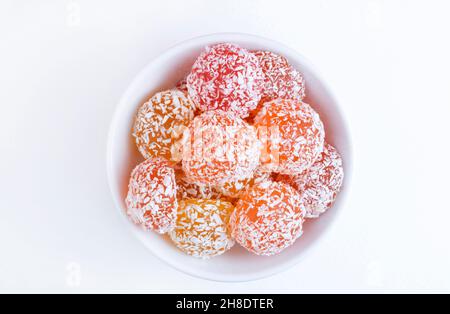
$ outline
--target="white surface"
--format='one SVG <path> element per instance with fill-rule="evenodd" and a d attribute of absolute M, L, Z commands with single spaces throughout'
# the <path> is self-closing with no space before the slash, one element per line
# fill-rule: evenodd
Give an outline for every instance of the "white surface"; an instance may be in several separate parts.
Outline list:
<path fill-rule="evenodd" d="M 10 1 L 0 3 L 0 250 L 0 292 L 106 292 L 110 291 L 169 292 L 342 292 L 380 291 L 397 292 L 429 291 L 450 292 L 449 203 L 446 198 L 449 184 L 448 145 L 450 102 L 450 45 L 447 40 L 450 23 L 447 16 L 450 8 L 446 1 L 260 1 L 38 1 Z M 311 252 L 300 264 L 281 274 L 259 281 L 237 284 L 210 282 L 190 277 L 170 268 L 151 255 L 126 229 L 115 208 L 107 186 L 105 160 L 107 129 L 117 101 L 130 81 L 147 62 L 173 44 L 193 36 L 220 31 L 248 32 L 276 39 L 299 51 L 311 60 L 327 79 L 349 118 L 354 146 L 354 175 L 348 204 L 319 247 Z"/>
<path fill-rule="evenodd" d="M 206 279 L 230 282 L 255 280 L 275 274 L 287 269 L 305 258 L 310 249 L 317 246 L 345 205 L 351 181 L 352 160 L 351 155 L 351 145 L 346 123 L 338 105 L 332 96 L 327 85 L 304 57 L 281 43 L 258 36 L 234 33 L 221 33 L 203 36 L 187 40 L 165 51 L 144 67 L 134 79 L 121 98 L 113 117 L 108 137 L 107 164 L 108 180 L 117 208 L 126 221 L 128 229 L 156 256 L 177 269 L 194 276 Z M 345 177 L 339 196 L 332 209 L 318 219 L 308 220 L 303 226 L 304 235 L 281 254 L 267 258 L 255 255 L 236 245 L 227 253 L 206 261 L 188 256 L 174 246 L 172 242 L 165 237 L 142 229 L 130 221 L 126 214 L 125 198 L 128 190 L 129 174 L 143 159 L 137 149 L 134 138 L 130 137 L 137 109 L 153 93 L 175 86 L 190 70 L 196 58 L 205 47 L 222 42 L 232 42 L 250 50 L 264 49 L 275 52 L 286 57 L 295 68 L 300 69 L 305 80 L 308 84 L 308 94 L 305 99 L 320 115 L 325 127 L 327 142 L 336 147 L 343 159 Z"/>

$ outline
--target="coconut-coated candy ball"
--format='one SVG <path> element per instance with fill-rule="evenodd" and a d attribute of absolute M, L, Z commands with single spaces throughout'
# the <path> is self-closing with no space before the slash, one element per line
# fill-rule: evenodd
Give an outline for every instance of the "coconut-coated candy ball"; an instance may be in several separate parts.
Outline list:
<path fill-rule="evenodd" d="M 275 172 L 285 174 L 300 173 L 309 168 L 323 150 L 325 133 L 323 124 L 318 114 L 306 103 L 296 100 L 291 100 L 277 99 L 265 104 L 261 111 L 257 115 L 254 121 L 254 125 L 258 130 L 259 137 L 263 145 L 261 162 L 263 168 L 267 171 Z"/>
<path fill-rule="evenodd" d="M 336 149 L 327 143 L 325 143 L 323 151 L 318 158 L 309 169 L 300 174 L 292 176 L 285 176 L 284 181 L 291 184 L 295 189 L 301 193 L 306 210 L 306 218 L 317 218 L 332 206 L 342 185 L 344 177 L 344 173 L 342 159 Z"/>
<path fill-rule="evenodd" d="M 230 220 L 230 224 L 233 236 L 238 243 L 248 250 L 258 255 L 264 255 L 268 256 L 277 254 L 293 244 L 297 238 L 301 236 L 302 232 L 302 225 L 304 220 L 305 210 L 301 202 L 301 196 L 297 191 L 287 184 L 281 182 L 265 181 L 251 187 L 245 191 L 238 202 Z"/>
<path fill-rule="evenodd" d="M 201 111 L 217 110 L 218 109 L 235 113 L 239 117 L 244 118 L 248 116 L 250 111 L 255 109 L 260 100 L 264 82 L 264 77 L 260 65 L 256 56 L 245 49 L 234 44 L 226 43 L 221 43 L 206 48 L 195 62 L 190 73 L 187 78 L 187 86 L 190 97 Z"/>
<path fill-rule="evenodd" d="M 176 196 L 176 186 L 174 170 L 170 166 L 168 162 L 159 158 L 157 159 L 150 159 L 146 160 L 140 164 L 132 171 L 129 183 L 128 194 L 126 198 L 127 215 L 135 223 L 149 230 L 153 230 L 162 234 L 172 230 L 175 226 L 176 216 L 178 204 Z"/>
<path fill-rule="evenodd" d="M 182 167 L 189 180 L 198 184 L 208 184 L 215 186 L 224 182 L 250 178 L 259 164 L 260 150 L 261 145 L 257 137 L 256 130 L 251 126 L 230 112 L 226 112 L 221 110 L 216 110 L 203 113 L 195 118 L 183 136 Z"/>
<path fill-rule="evenodd" d="M 185 199 L 180 201 L 176 225 L 175 229 L 169 232 L 170 237 L 177 247 L 189 255 L 202 258 L 208 258 L 222 254 L 231 248 L 234 244 L 228 225 L 230 216 L 235 207 L 230 203 L 220 200 Z"/>
<path fill-rule="evenodd" d="M 291 66 L 286 58 L 270 51 L 259 50 L 252 53 L 258 58 L 264 75 L 264 87 L 261 100 L 256 109 L 251 112 L 250 117 L 253 118 L 259 112 L 266 102 L 279 98 L 286 99 L 299 100 L 301 101 L 305 96 L 305 81 L 301 73 Z"/>
<path fill-rule="evenodd" d="M 173 89 L 157 93 L 153 96 L 139 108 L 135 121 L 133 131 L 133 135 L 135 138 L 138 149 L 143 156 L 147 159 L 155 157 L 161 157 L 172 161 L 171 147 L 181 136 L 184 127 L 188 125 L 194 117 L 195 108 L 192 102 L 188 98 L 186 94 L 176 89 Z"/>
<path fill-rule="evenodd" d="M 305 82 L 300 72 L 291 66 L 286 58 L 273 52 L 260 50 L 258 51 L 253 51 L 253 53 L 259 60 L 264 76 L 264 88 L 262 97 L 266 102 L 277 98 L 301 100 L 305 97 Z"/>

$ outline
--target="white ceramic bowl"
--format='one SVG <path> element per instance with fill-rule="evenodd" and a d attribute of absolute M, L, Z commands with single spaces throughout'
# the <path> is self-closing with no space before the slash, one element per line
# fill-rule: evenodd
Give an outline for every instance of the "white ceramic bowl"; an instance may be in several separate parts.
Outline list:
<path fill-rule="evenodd" d="M 338 105 L 324 82 L 305 58 L 289 48 L 277 42 L 252 35 L 229 33 L 223 33 L 204 36 L 188 40 L 171 48 L 149 63 L 133 81 L 122 97 L 118 105 L 110 127 L 107 152 L 107 168 L 109 184 L 117 207 L 131 232 L 155 255 L 168 264 L 179 270 L 191 275 L 207 279 L 221 281 L 247 281 L 265 277 L 289 268 L 301 260 L 309 249 L 317 244 L 338 213 L 343 207 L 343 200 L 348 189 L 351 169 L 351 146 L 346 124 Z M 199 54 L 205 46 L 220 42 L 232 42 L 249 49 L 264 49 L 278 53 L 286 57 L 294 67 L 301 71 L 306 81 L 307 91 L 306 101 L 319 113 L 325 125 L 327 141 L 336 147 L 343 157 L 345 172 L 345 181 L 341 192 L 333 208 L 316 220 L 308 220 L 305 225 L 303 236 L 297 240 L 295 244 L 276 256 L 262 257 L 251 254 L 237 244 L 226 254 L 207 260 L 198 259 L 186 255 L 175 247 L 166 236 L 162 236 L 152 232 L 146 232 L 129 222 L 125 214 L 125 200 L 130 172 L 142 159 L 136 148 L 131 132 L 135 114 L 141 103 L 154 93 L 174 86 L 178 80 L 184 77 Z"/>

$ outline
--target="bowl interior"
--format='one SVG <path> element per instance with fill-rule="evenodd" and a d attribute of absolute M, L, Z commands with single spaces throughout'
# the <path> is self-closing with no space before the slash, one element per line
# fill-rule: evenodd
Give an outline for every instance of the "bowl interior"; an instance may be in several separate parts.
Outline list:
<path fill-rule="evenodd" d="M 334 99 L 322 81 L 304 58 L 292 50 L 276 42 L 256 36 L 237 34 L 218 34 L 191 39 L 168 50 L 145 67 L 128 88 L 118 106 L 111 125 L 107 155 L 108 163 L 108 177 L 113 196 L 122 216 L 127 220 L 127 224 L 140 241 L 157 256 L 172 266 L 189 274 L 207 279 L 225 281 L 242 281 L 260 278 L 276 273 L 298 262 L 309 248 L 315 244 L 333 220 L 341 207 L 350 176 L 351 164 L 351 156 L 350 143 L 345 122 Z M 266 49 L 283 55 L 303 74 L 306 81 L 307 94 L 306 101 L 320 114 L 326 129 L 326 140 L 338 149 L 344 161 L 345 179 L 342 190 L 333 208 L 316 220 L 309 220 L 305 223 L 304 234 L 295 244 L 278 255 L 270 257 L 262 257 L 251 254 L 237 244 L 229 253 L 207 260 L 197 259 L 186 255 L 176 248 L 167 237 L 143 230 L 128 221 L 126 217 L 124 200 L 126 196 L 129 174 L 136 165 L 143 160 L 136 148 L 131 132 L 134 116 L 139 106 L 150 96 L 156 92 L 172 87 L 188 73 L 194 61 L 205 46 L 220 42 L 232 42 L 248 49 Z"/>

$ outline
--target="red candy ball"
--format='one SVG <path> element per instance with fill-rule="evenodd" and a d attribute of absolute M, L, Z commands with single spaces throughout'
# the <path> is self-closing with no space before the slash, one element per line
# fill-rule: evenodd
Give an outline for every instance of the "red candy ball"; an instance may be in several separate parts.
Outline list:
<path fill-rule="evenodd" d="M 290 186 L 281 182 L 266 181 L 255 185 L 245 191 L 238 202 L 230 220 L 230 224 L 233 236 L 239 244 L 248 250 L 258 255 L 264 255 L 268 256 L 277 254 L 294 243 L 297 238 L 301 236 L 305 212 L 301 202 L 301 195 Z"/>
<path fill-rule="evenodd" d="M 326 143 L 323 151 L 319 157 L 309 169 L 298 175 L 292 176 L 284 176 L 280 179 L 290 184 L 302 194 L 303 200 L 306 210 L 306 218 L 317 218 L 332 206 L 343 183 L 344 175 L 342 159 L 336 149 L 330 145 Z"/>
<path fill-rule="evenodd" d="M 218 109 L 235 113 L 239 117 L 244 118 L 248 116 L 250 111 L 255 109 L 260 100 L 264 82 L 264 77 L 260 66 L 258 60 L 255 55 L 244 49 L 236 45 L 228 43 L 222 43 L 207 48 L 199 57 L 194 64 L 190 73 L 187 78 L 187 86 L 190 97 L 201 111 L 217 110 Z"/>
<path fill-rule="evenodd" d="M 319 116 L 308 104 L 295 100 L 289 100 L 277 99 L 267 103 L 255 118 L 254 125 L 258 130 L 260 139 L 263 143 L 262 166 L 265 170 L 285 174 L 300 173 L 309 168 L 323 150 L 325 131 Z"/>
<path fill-rule="evenodd" d="M 137 224 L 142 226 L 146 229 L 153 230 L 161 234 L 172 230 L 175 226 L 178 203 L 176 195 L 177 191 L 175 180 L 175 172 L 164 159 L 148 159 L 137 166 L 132 172 L 129 184 L 128 194 L 126 200 L 127 214 L 132 221 Z"/>

